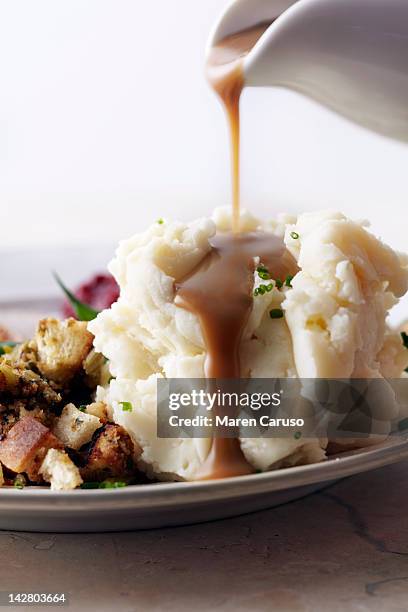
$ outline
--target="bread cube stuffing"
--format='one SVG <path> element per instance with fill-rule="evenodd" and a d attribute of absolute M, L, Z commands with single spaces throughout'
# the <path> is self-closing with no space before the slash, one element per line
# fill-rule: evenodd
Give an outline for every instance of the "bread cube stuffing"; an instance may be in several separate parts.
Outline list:
<path fill-rule="evenodd" d="M 53 432 L 65 445 L 73 449 L 77 450 L 90 441 L 95 431 L 103 425 L 98 417 L 79 410 L 72 403 L 65 406 L 59 419 L 57 419 L 54 425 Z"/>
<path fill-rule="evenodd" d="M 87 322 L 79 321 L 72 318 L 62 321 L 52 318 L 48 318 L 40 321 L 35 337 L 35 342 L 37 347 L 38 359 L 37 365 L 41 373 L 49 379 L 62 384 L 66 384 L 81 370 L 83 362 L 91 350 L 93 342 L 93 336 L 87 329 Z"/>
<path fill-rule="evenodd" d="M 9 431 L 5 439 L 0 442 L 0 460 L 3 465 L 10 470 L 16 473 L 25 472 L 32 481 L 37 482 L 41 481 L 39 470 L 45 456 L 50 448 L 62 448 L 62 444 L 58 438 L 46 427 L 36 419 L 30 416 L 26 416 L 15 424 Z"/>
<path fill-rule="evenodd" d="M 106 404 L 104 402 L 98 401 L 99 402 L 94 402 L 90 404 L 86 407 L 86 413 L 97 417 L 101 420 L 108 420 L 108 412 Z"/>
<path fill-rule="evenodd" d="M 99 481 L 109 478 L 125 478 L 130 476 L 134 473 L 135 467 L 135 462 L 140 455 L 142 451 L 138 445 L 134 444 L 126 431 L 121 426 L 110 424 L 106 424 L 93 438 L 91 443 L 85 452 L 85 466 L 81 468 L 81 475 L 86 480 L 95 480 Z"/>
<path fill-rule="evenodd" d="M 44 479 L 51 484 L 51 490 L 58 491 L 75 489 L 83 483 L 83 482 L 78 469 L 65 452 L 55 449 L 50 449 L 47 454 L 40 468 L 40 472 Z"/>

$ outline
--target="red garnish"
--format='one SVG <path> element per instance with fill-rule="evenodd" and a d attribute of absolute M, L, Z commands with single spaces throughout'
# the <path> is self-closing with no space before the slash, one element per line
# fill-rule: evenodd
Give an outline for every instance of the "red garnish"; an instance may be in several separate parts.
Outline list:
<path fill-rule="evenodd" d="M 88 281 L 81 284 L 73 293 L 80 301 L 98 311 L 108 308 L 119 298 L 119 288 L 114 278 L 109 274 L 96 274 Z M 72 317 L 76 318 L 75 314 L 69 302 L 65 299 L 62 310 L 65 317 Z"/>

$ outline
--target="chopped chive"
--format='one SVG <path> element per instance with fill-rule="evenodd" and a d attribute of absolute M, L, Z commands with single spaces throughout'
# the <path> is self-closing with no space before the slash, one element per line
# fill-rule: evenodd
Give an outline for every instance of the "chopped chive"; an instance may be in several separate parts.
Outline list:
<path fill-rule="evenodd" d="M 256 268 L 259 277 L 263 280 L 268 280 L 270 277 L 269 269 L 262 265 L 261 265 Z"/>
<path fill-rule="evenodd" d="M 26 480 L 23 474 L 18 474 L 15 478 L 13 484 L 14 488 L 21 489 L 23 489 L 26 485 Z"/>
<path fill-rule="evenodd" d="M 97 482 L 86 482 L 80 485 L 81 490 L 82 489 L 98 489 L 99 487 L 99 483 Z"/>
<path fill-rule="evenodd" d="M 86 411 L 87 406 L 85 405 L 80 405 L 78 409 L 79 411 L 84 412 Z"/>
<path fill-rule="evenodd" d="M 270 310 L 270 317 L 273 319 L 279 319 L 283 317 L 284 315 L 283 311 L 281 309 L 277 308 L 275 309 Z"/>
<path fill-rule="evenodd" d="M 123 401 L 124 402 L 119 402 L 119 406 L 120 404 L 122 406 L 122 410 L 126 412 L 131 412 L 133 409 L 132 403 L 131 402 Z"/>
<path fill-rule="evenodd" d="M 294 435 L 294 438 L 297 440 L 301 438 L 302 434 L 299 430 L 298 433 L 297 431 Z"/>
<path fill-rule="evenodd" d="M 297 240 L 295 239 L 299 239 L 299 234 L 297 232 L 293 231 L 290 234 L 291 238 Z"/>
<path fill-rule="evenodd" d="M 268 268 L 264 267 L 266 266 L 261 265 L 257 267 L 257 272 L 260 273 L 258 272 L 263 272 L 268 273 L 268 271 L 269 273 Z"/>
<path fill-rule="evenodd" d="M 104 481 L 100 483 L 99 488 L 106 489 L 118 488 L 122 488 L 127 486 L 127 483 L 123 481 L 113 481 L 115 482 L 109 481 Z"/>
<path fill-rule="evenodd" d="M 157 221 L 157 222 L 159 225 L 164 224 L 164 220 L 163 218 L 159 218 Z"/>
<path fill-rule="evenodd" d="M 290 287 L 292 287 L 291 282 L 293 280 L 293 276 L 292 275 L 288 275 L 285 280 L 285 286 Z"/>
<path fill-rule="evenodd" d="M 262 284 L 255 288 L 253 294 L 254 296 L 263 295 L 267 292 L 270 292 L 273 288 L 273 284 L 271 283 L 267 284 L 269 285 Z"/>
<path fill-rule="evenodd" d="M 127 486 L 127 483 L 123 481 L 104 481 L 100 482 L 87 482 L 83 483 L 80 487 L 82 489 L 105 489 L 122 488 Z"/>
<path fill-rule="evenodd" d="M 283 284 L 283 282 L 279 279 L 278 278 L 275 282 L 278 289 L 282 288 Z"/>

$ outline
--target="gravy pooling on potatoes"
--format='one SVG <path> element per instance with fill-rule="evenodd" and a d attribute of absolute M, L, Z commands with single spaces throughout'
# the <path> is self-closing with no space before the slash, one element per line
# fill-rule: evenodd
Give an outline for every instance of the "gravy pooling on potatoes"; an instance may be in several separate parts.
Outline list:
<path fill-rule="evenodd" d="M 296 262 L 286 248 L 282 239 L 270 233 L 255 232 L 241 234 L 221 233 L 210 239 L 212 249 L 194 270 L 176 285 L 178 305 L 194 313 L 199 319 L 207 352 L 205 367 L 205 376 L 210 379 L 237 379 L 241 376 L 239 353 L 242 335 L 252 309 L 253 299 L 254 258 L 259 257 L 262 264 L 268 268 L 272 279 L 284 279 L 289 275 L 294 275 L 297 270 Z M 196 479 L 219 478 L 250 473 L 254 470 L 245 459 L 237 439 L 228 439 L 214 437 L 210 452 Z"/>

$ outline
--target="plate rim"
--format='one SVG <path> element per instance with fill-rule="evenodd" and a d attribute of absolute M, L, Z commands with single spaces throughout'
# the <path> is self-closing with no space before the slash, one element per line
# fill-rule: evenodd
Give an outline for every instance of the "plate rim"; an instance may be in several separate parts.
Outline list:
<path fill-rule="evenodd" d="M 398 462 L 408 457 L 408 435 L 398 435 L 398 440 L 393 436 L 380 444 L 361 451 L 350 451 L 342 456 L 335 456 L 323 462 L 285 468 L 273 471 L 209 481 L 193 482 L 162 482 L 138 485 L 115 489 L 52 491 L 47 488 L 27 487 L 22 490 L 4 487 L 0 488 L 0 509 L 18 502 L 18 511 L 22 512 L 21 502 L 24 500 L 30 503 L 30 512 L 33 508 L 32 503 L 40 510 L 53 504 L 53 512 L 64 511 L 69 505 L 70 511 L 89 512 L 92 506 L 107 509 L 120 505 L 125 511 L 127 507 L 143 507 L 148 499 L 150 505 L 171 506 L 182 501 L 190 505 L 208 501 L 209 497 L 213 501 L 227 500 L 306 486 L 320 482 L 329 482 Z"/>

